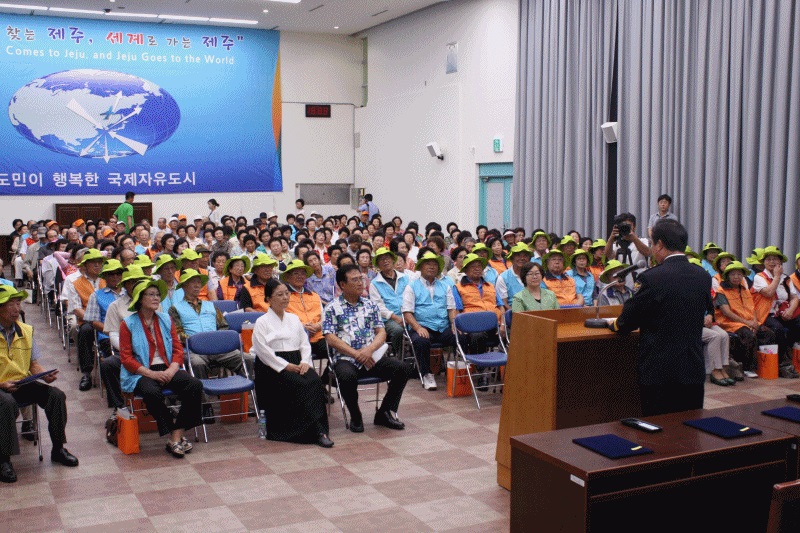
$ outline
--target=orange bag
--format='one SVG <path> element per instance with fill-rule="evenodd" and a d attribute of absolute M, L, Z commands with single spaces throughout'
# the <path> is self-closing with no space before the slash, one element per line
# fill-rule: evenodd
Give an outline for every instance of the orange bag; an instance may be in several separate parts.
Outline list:
<path fill-rule="evenodd" d="M 795 346 L 792 351 L 792 359 L 793 365 L 796 370 L 800 371 L 800 348 L 799 348 Z"/>
<path fill-rule="evenodd" d="M 242 348 L 245 353 L 249 353 L 252 346 L 253 324 L 245 324 L 242 329 L 240 335 L 242 343 Z"/>
<path fill-rule="evenodd" d="M 447 364 L 447 369 L 446 373 L 447 377 L 447 382 L 446 389 L 448 397 L 454 397 L 467 396 L 473 393 L 472 391 L 465 363 L 460 361 L 449 361 Z M 455 394 L 453 391 L 453 382 L 455 379 Z"/>
<path fill-rule="evenodd" d="M 757 354 L 757 373 L 760 378 L 768 380 L 778 379 L 778 353 L 770 353 L 759 351 Z"/>
<path fill-rule="evenodd" d="M 220 408 L 222 417 L 221 419 L 223 423 L 233 423 L 246 422 L 248 417 L 247 413 L 248 405 L 248 391 L 240 393 L 220 395 Z M 238 413 L 245 413 L 243 414 L 236 414 Z"/>
<path fill-rule="evenodd" d="M 132 415 L 130 420 L 117 415 L 118 432 L 117 435 L 117 447 L 125 454 L 137 454 L 140 452 L 139 437 L 139 430 L 137 417 Z"/>

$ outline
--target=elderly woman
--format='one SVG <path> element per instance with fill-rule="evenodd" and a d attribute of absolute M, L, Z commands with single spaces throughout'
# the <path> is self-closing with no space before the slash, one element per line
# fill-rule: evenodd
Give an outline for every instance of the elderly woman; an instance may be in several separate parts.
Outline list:
<path fill-rule="evenodd" d="M 513 295 L 511 308 L 513 312 L 532 311 L 558 309 L 559 305 L 555 293 L 548 289 L 541 286 L 544 274 L 543 268 L 540 264 L 530 262 L 522 267 L 520 275 L 525 289 Z"/>
<path fill-rule="evenodd" d="M 248 283 L 243 275 L 249 271 L 251 264 L 250 259 L 245 256 L 234 256 L 226 261 L 223 270 L 223 276 L 219 281 L 216 291 L 217 300 L 233 300 L 239 302 L 241 308 L 252 307 L 252 305 L 242 305 L 245 304 L 251 304 L 249 296 Z M 246 301 L 242 303 L 242 298 L 247 292 Z"/>
<path fill-rule="evenodd" d="M 336 270 L 331 266 L 327 264 L 323 264 L 316 250 L 312 250 L 305 253 L 303 259 L 306 265 L 312 269 L 312 272 L 305 282 L 305 286 L 310 290 L 317 293 L 320 297 L 323 306 L 327 305 L 330 301 L 334 299 Z"/>
<path fill-rule="evenodd" d="M 200 411 L 203 386 L 201 382 L 181 369 L 183 362 L 183 348 L 169 314 L 157 311 L 168 290 L 162 280 L 139 283 L 134 290 L 129 310 L 135 312 L 120 324 L 121 388 L 123 392 L 135 394 L 142 397 L 149 413 L 155 418 L 160 436 L 170 435 L 165 450 L 178 459 L 192 451 L 192 445 L 184 436 L 184 432 L 201 424 Z M 182 406 L 175 418 L 164 401 L 164 389 L 168 389 L 179 397 Z"/>
<path fill-rule="evenodd" d="M 592 259 L 592 257 L 588 251 L 580 249 L 572 255 L 569 261 L 571 267 L 565 274 L 575 280 L 577 293 L 582 295 L 584 299 L 584 305 L 588 306 L 592 306 L 595 289 L 595 280 L 593 274 L 589 269 Z"/>
<path fill-rule="evenodd" d="M 306 443 L 315 443 L 322 447 L 329 448 L 335 444 L 328 437 L 329 428 L 326 410 L 327 403 L 322 382 L 313 368 L 310 343 L 305 329 L 297 316 L 286 311 L 290 298 L 288 286 L 271 278 L 265 283 L 264 294 L 270 305 L 268 312 L 257 320 L 254 328 L 252 351 L 256 354 L 255 369 L 256 393 L 265 407 L 267 421 L 267 437 L 272 440 Z"/>
<path fill-rule="evenodd" d="M 486 246 L 492 251 L 489 260 L 489 265 L 495 269 L 499 275 L 506 271 L 509 268 L 509 264 L 506 260 L 502 240 L 498 238 L 491 238 L 486 241 Z"/>
<path fill-rule="evenodd" d="M 549 289 L 555 293 L 560 305 L 584 306 L 584 299 L 582 294 L 578 293 L 575 280 L 565 274 L 565 264 L 567 260 L 565 253 L 558 249 L 554 249 L 547 253 L 543 258 L 543 262 L 545 273 L 543 282 L 543 286 Z M 568 236 L 564 238 L 572 240 L 572 238 Z"/>

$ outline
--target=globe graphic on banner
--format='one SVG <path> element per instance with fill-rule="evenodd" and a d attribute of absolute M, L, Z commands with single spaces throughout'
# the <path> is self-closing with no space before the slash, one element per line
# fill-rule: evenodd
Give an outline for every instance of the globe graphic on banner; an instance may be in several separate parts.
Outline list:
<path fill-rule="evenodd" d="M 77 69 L 54 73 L 34 80 L 17 90 L 9 104 L 9 119 L 19 133 L 32 142 L 55 152 L 76 157 L 108 160 L 137 154 L 141 156 L 154 147 L 166 141 L 176 130 L 180 122 L 180 109 L 172 96 L 154 83 L 130 74 L 103 70 Z"/>

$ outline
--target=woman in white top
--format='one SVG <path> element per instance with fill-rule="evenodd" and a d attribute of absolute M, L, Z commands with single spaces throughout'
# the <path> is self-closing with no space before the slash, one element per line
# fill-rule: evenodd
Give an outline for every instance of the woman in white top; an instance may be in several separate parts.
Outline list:
<path fill-rule="evenodd" d="M 329 428 L 326 409 L 327 405 L 325 393 L 321 380 L 313 368 L 310 343 L 304 327 L 297 316 L 285 311 L 289 301 L 288 287 L 275 279 L 269 279 L 264 286 L 265 299 L 270 305 L 270 310 L 257 320 L 253 331 L 251 351 L 256 354 L 255 367 L 256 394 L 265 407 L 267 423 L 267 437 L 272 440 L 306 443 L 315 443 L 329 449 L 334 444 L 328 437 Z"/>

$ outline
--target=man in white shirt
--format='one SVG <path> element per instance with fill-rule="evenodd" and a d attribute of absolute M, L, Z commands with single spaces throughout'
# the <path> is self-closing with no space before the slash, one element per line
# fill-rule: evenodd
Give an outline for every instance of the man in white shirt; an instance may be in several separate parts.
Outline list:
<path fill-rule="evenodd" d="M 637 266 L 636 275 L 648 268 L 648 263 L 652 254 L 649 245 L 648 239 L 636 236 L 636 216 L 630 213 L 621 213 L 614 217 L 612 231 L 607 240 L 604 254 L 607 260 L 615 259 L 625 264 Z M 625 279 L 629 288 L 634 289 L 634 280 L 632 275 Z"/>

